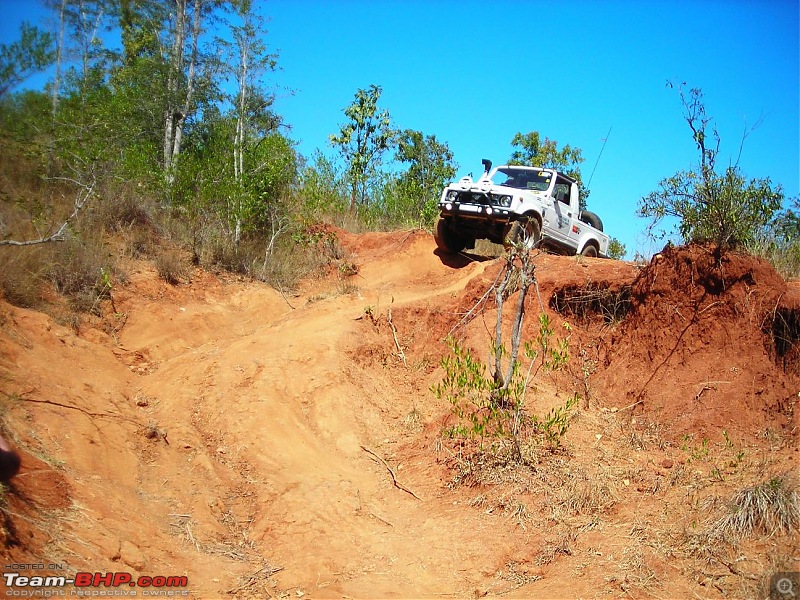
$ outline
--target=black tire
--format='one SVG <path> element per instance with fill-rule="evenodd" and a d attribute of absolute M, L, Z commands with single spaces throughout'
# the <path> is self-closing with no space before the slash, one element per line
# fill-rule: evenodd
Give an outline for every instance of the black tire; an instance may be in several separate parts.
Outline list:
<path fill-rule="evenodd" d="M 603 231 L 603 225 L 602 221 L 597 214 L 593 213 L 594 212 L 584 210 L 580 212 L 579 219 L 581 221 L 588 224 L 596 229 L 601 232 Z"/>
<path fill-rule="evenodd" d="M 456 254 L 461 252 L 468 245 L 469 240 L 460 237 L 455 234 L 449 229 L 448 222 L 444 217 L 440 217 L 437 224 L 434 236 L 438 248 L 444 252 Z"/>
<path fill-rule="evenodd" d="M 535 217 L 524 217 L 511 223 L 505 237 L 504 245 L 508 247 L 517 244 L 521 244 L 527 249 L 531 249 L 537 246 L 541 240 L 541 227 L 538 221 Z"/>
<path fill-rule="evenodd" d="M 590 243 L 586 244 L 581 252 L 582 256 L 595 258 L 598 257 L 598 251 L 596 246 Z"/>

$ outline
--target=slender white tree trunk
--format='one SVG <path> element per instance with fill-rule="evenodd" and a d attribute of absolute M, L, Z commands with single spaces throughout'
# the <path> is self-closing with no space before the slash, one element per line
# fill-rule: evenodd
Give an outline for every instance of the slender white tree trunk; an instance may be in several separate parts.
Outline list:
<path fill-rule="evenodd" d="M 167 101 L 164 119 L 164 167 L 167 186 L 173 185 L 175 176 L 174 167 L 174 147 L 176 123 L 181 116 L 176 103 L 176 99 L 178 87 L 178 81 L 183 71 L 184 63 L 185 30 L 186 14 L 186 0 L 174 0 L 176 5 L 174 35 L 167 80 Z"/>
<path fill-rule="evenodd" d="M 174 137 L 172 147 L 172 166 L 173 177 L 180 156 L 183 130 L 186 118 L 190 111 L 195 84 L 195 74 L 197 62 L 198 48 L 198 42 L 201 32 L 201 8 L 202 0 L 195 0 L 194 5 L 194 17 L 192 29 L 192 46 L 188 68 L 186 91 L 182 108 L 180 112 L 180 117 L 175 120 Z"/>
<path fill-rule="evenodd" d="M 242 212 L 243 208 L 242 204 L 244 165 L 245 128 L 246 122 L 247 86 L 249 51 L 249 43 L 245 36 L 241 36 L 237 40 L 240 52 L 240 59 L 238 83 L 239 84 L 236 122 L 233 153 L 234 157 L 234 177 L 237 184 L 235 193 L 239 196 L 236 203 L 237 209 L 234 242 L 238 244 L 241 238 Z"/>
<path fill-rule="evenodd" d="M 48 172 L 52 176 L 54 171 L 55 151 L 55 140 L 57 124 L 57 113 L 61 75 L 61 68 L 63 53 L 63 44 L 65 24 L 65 19 L 67 0 L 62 0 L 59 12 L 59 21 L 56 48 L 56 56 L 55 73 L 52 87 L 51 108 L 51 127 L 50 144 L 48 150 Z"/>

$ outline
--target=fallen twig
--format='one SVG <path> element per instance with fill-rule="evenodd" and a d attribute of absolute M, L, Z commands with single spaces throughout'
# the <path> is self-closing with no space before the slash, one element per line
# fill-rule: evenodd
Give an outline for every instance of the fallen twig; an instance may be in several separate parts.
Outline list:
<path fill-rule="evenodd" d="M 297 308 L 291 304 L 285 294 L 282 288 L 282 286 L 278 285 L 276 289 L 278 290 L 281 296 L 286 303 L 291 309 L 295 310 Z"/>
<path fill-rule="evenodd" d="M 267 579 L 273 575 L 283 570 L 283 567 L 273 567 L 267 563 L 266 565 L 251 574 L 246 576 L 248 579 L 245 583 L 237 587 L 227 591 L 228 594 L 234 594 L 252 585 L 257 581 L 256 576 L 262 572 L 268 570 L 264 577 Z"/>
<path fill-rule="evenodd" d="M 119 414 L 105 413 L 96 413 L 77 406 L 60 403 L 55 401 L 30 398 L 25 397 L 22 395 L 30 392 L 24 392 L 18 395 L 11 394 L 0 389 L 0 393 L 12 400 L 17 400 L 26 402 L 43 404 L 79 411 L 90 417 L 117 419 L 127 421 L 142 426 L 139 422 L 134 419 Z"/>
<path fill-rule="evenodd" d="M 633 408 L 638 405 L 643 403 L 643 399 L 640 399 L 635 402 L 627 406 L 620 408 L 618 408 L 604 409 L 604 412 L 618 413 L 619 412 Z"/>
<path fill-rule="evenodd" d="M 403 485 L 398 481 L 394 472 L 385 460 L 373 451 L 362 445 L 360 447 L 366 452 L 372 456 L 378 461 L 387 469 L 391 476 L 395 487 L 411 495 L 415 498 L 421 501 L 421 498 L 411 490 Z"/>
<path fill-rule="evenodd" d="M 695 396 L 693 400 L 697 401 L 701 398 L 702 394 L 706 391 L 711 390 L 718 391 L 718 384 L 729 384 L 732 382 L 726 381 L 710 381 L 700 384 L 702 386 Z"/>
<path fill-rule="evenodd" d="M 392 319 L 392 315 L 391 308 L 389 308 L 388 311 L 387 321 L 390 326 L 392 331 L 393 337 L 397 350 L 398 356 L 402 359 L 404 366 L 407 366 L 406 358 L 404 352 L 401 347 L 398 340 L 396 327 L 394 325 Z"/>

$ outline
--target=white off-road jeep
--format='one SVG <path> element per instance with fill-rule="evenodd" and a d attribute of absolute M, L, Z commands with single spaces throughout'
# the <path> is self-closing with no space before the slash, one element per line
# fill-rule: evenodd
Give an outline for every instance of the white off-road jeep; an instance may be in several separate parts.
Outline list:
<path fill-rule="evenodd" d="M 540 245 L 559 253 L 606 257 L 608 252 L 609 238 L 604 232 L 600 218 L 592 212 L 580 210 L 579 186 L 575 180 L 553 169 L 535 167 L 503 165 L 491 170 L 491 161 L 484 160 L 485 173 L 476 181 L 468 176 L 446 187 L 439 202 L 440 216 L 434 235 L 440 250 L 455 254 L 467 248 L 474 248 L 475 239 L 487 239 L 493 242 L 506 245 L 522 243 L 530 248 Z"/>

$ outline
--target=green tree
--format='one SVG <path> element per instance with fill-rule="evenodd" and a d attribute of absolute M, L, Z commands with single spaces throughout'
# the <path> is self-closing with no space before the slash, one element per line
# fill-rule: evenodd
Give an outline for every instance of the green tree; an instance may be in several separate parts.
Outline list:
<path fill-rule="evenodd" d="M 232 143 L 233 174 L 238 189 L 234 204 L 237 208 L 234 241 L 238 244 L 241 234 L 242 218 L 253 218 L 251 213 L 253 201 L 263 193 L 252 188 L 253 176 L 261 182 L 260 174 L 271 164 L 268 156 L 252 165 L 254 172 L 248 171 L 246 163 L 246 153 L 256 155 L 255 151 L 261 149 L 262 143 L 276 140 L 267 136 L 271 128 L 277 125 L 270 110 L 272 98 L 261 85 L 264 74 L 274 69 L 277 63 L 277 55 L 269 52 L 263 41 L 267 33 L 265 23 L 252 10 L 250 0 L 242 0 L 234 9 L 242 24 L 232 27 L 234 43 L 228 49 L 228 58 L 224 63 L 230 66 L 230 73 L 237 82 L 236 94 L 229 99 L 234 107 L 235 133 Z M 224 41 L 218 40 L 219 45 L 224 47 Z"/>
<path fill-rule="evenodd" d="M 453 160 L 453 154 L 447 144 L 439 142 L 435 136 L 425 136 L 422 132 L 406 129 L 397 138 L 396 160 L 409 165 L 406 171 L 400 174 L 398 184 L 399 192 L 404 199 L 407 216 L 413 215 L 423 223 L 432 224 L 438 213 L 437 202 L 443 188 L 456 174 L 457 166 Z"/>
<path fill-rule="evenodd" d="M 583 211 L 586 207 L 586 201 L 590 192 L 584 185 L 581 178 L 580 164 L 584 162 L 580 148 L 573 148 L 567 144 L 559 149 L 557 141 L 546 137 L 542 140 L 539 131 L 532 131 L 526 134 L 517 133 L 512 140 L 511 145 L 515 148 L 510 157 L 508 163 L 514 165 L 534 166 L 555 169 L 578 181 L 580 192 L 580 207 Z"/>
<path fill-rule="evenodd" d="M 681 171 L 661 181 L 657 190 L 642 198 L 637 211 L 639 216 L 651 219 L 651 233 L 665 218 L 677 220 L 675 229 L 684 242 L 712 243 L 723 249 L 747 246 L 755 241 L 756 237 L 770 222 L 782 204 L 784 196 L 781 186 L 773 188 L 770 179 L 748 179 L 735 164 L 718 171 L 716 161 L 719 152 L 720 138 L 715 128 L 709 129 L 712 119 L 706 113 L 700 88 L 691 88 L 687 95 L 684 89 L 685 84 L 680 84 L 679 91 L 684 110 L 684 118 L 690 129 L 699 154 L 699 164 L 689 170 Z"/>
<path fill-rule="evenodd" d="M 298 184 L 302 194 L 304 217 L 308 219 L 317 219 L 323 215 L 334 213 L 345 213 L 348 208 L 348 189 L 339 165 L 326 157 L 317 149 L 312 155 L 310 160 L 305 160 L 299 169 L 299 180 Z"/>
<path fill-rule="evenodd" d="M 377 174 L 384 154 L 392 146 L 394 137 L 389 110 L 380 109 L 377 104 L 382 92 L 382 88 L 373 84 L 367 90 L 359 89 L 352 104 L 343 110 L 349 121 L 341 126 L 339 134 L 330 136 L 330 143 L 338 149 L 345 161 L 351 199 L 350 204 L 350 213 L 356 213 L 359 205 L 365 205 L 368 201 L 368 192 L 370 180 Z"/>
<path fill-rule="evenodd" d="M 0 97 L 3 96 L 30 76 L 45 69 L 55 60 L 55 54 L 52 36 L 23 21 L 20 28 L 20 39 L 8 45 L 0 43 Z"/>
<path fill-rule="evenodd" d="M 619 260 L 625 257 L 626 253 L 626 247 L 621 241 L 616 238 L 611 238 L 608 249 L 608 257 L 612 259 Z"/>

